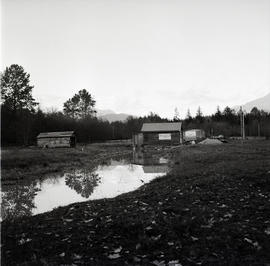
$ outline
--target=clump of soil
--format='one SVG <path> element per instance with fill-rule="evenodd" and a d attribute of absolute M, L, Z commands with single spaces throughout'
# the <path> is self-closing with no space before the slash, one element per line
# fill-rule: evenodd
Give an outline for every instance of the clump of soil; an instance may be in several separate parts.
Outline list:
<path fill-rule="evenodd" d="M 206 139 L 200 142 L 199 143 L 199 144 L 208 145 L 214 145 L 223 144 L 223 143 L 222 141 L 218 139 L 214 139 L 206 138 Z"/>

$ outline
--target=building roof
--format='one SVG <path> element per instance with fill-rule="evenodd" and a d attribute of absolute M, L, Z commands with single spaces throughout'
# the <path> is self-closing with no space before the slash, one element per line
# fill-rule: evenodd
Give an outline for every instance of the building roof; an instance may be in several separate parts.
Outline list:
<path fill-rule="evenodd" d="M 177 132 L 181 131 L 182 122 L 165 122 L 163 123 L 144 123 L 142 127 L 141 132 L 170 132 L 177 131 Z"/>
<path fill-rule="evenodd" d="M 202 129 L 187 129 L 189 130 L 185 130 L 185 132 L 198 131 L 205 131 Z"/>
<path fill-rule="evenodd" d="M 66 131 L 62 132 L 45 132 L 41 133 L 36 137 L 39 138 L 44 138 L 59 137 L 69 137 L 74 136 L 74 131 Z"/>

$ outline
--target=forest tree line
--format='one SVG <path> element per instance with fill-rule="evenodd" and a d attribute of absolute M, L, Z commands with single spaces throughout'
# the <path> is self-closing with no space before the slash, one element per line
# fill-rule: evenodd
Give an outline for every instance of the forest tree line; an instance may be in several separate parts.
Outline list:
<path fill-rule="evenodd" d="M 1 137 L 2 145 L 31 145 L 35 144 L 37 135 L 41 132 L 64 131 L 75 131 L 78 142 L 88 142 L 109 140 L 116 139 L 131 139 L 133 132 L 139 132 L 144 122 L 161 122 L 182 121 L 184 129 L 200 128 L 205 130 L 207 136 L 218 135 L 222 134 L 226 137 L 235 136 L 240 136 L 240 118 L 239 113 L 228 107 L 221 111 L 218 107 L 214 115 L 204 116 L 199 106 L 195 117 L 192 117 L 188 109 L 185 119 L 181 119 L 176 108 L 174 119 L 161 118 L 158 114 L 152 113 L 142 117 L 129 117 L 124 121 L 109 122 L 97 118 L 95 108 L 96 102 L 91 94 L 85 89 L 80 90 L 72 97 L 63 103 L 63 111 L 49 111 L 45 112 L 40 109 L 38 104 L 31 94 L 34 87 L 30 85 L 30 75 L 24 71 L 23 67 L 15 64 L 6 68 L 1 75 L 1 93 L 2 97 L 1 108 Z M 251 112 L 245 114 L 245 127 L 247 136 L 270 136 L 270 113 L 265 112 L 254 107 Z"/>

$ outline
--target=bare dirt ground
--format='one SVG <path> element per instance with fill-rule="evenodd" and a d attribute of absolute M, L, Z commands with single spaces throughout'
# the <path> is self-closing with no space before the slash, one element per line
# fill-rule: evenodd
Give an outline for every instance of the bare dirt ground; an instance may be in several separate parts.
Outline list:
<path fill-rule="evenodd" d="M 158 178 L 137 190 L 112 199 L 100 200 L 77 203 L 46 213 L 31 217 L 21 218 L 12 222 L 6 221 L 2 222 L 2 265 L 270 265 L 270 141 L 260 141 L 262 142 L 232 143 L 216 146 L 205 146 L 201 145 L 185 146 L 166 152 L 171 159 L 172 170 L 167 176 Z"/>

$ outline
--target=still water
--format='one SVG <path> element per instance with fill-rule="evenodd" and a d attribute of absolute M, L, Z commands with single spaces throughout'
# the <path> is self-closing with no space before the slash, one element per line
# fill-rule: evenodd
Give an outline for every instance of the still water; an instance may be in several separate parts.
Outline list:
<path fill-rule="evenodd" d="M 118 160 L 109 160 L 98 165 L 87 168 L 82 168 L 60 174 L 48 176 L 31 181 L 2 186 L 2 202 L 1 207 L 2 215 L 2 219 L 8 219 L 20 216 L 28 216 L 50 211 L 55 208 L 60 206 L 64 206 L 72 203 L 105 198 L 111 198 L 124 193 L 132 191 L 149 182 L 155 178 L 164 175 L 168 172 L 168 159 L 161 157 L 153 157 L 143 153 L 133 153 L 133 159 L 129 158 Z"/>

